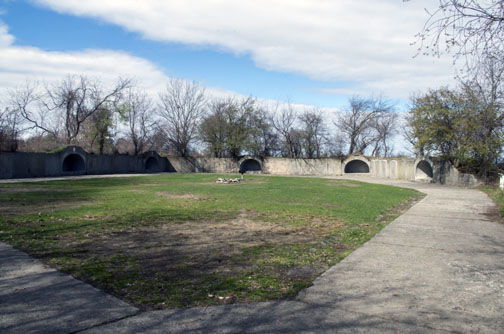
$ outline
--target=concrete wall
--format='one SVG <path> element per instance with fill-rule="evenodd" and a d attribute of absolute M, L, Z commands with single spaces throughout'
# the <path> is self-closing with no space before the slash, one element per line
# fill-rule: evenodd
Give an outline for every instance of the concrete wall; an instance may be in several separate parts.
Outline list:
<path fill-rule="evenodd" d="M 0 152 L 0 179 L 36 177 L 49 176 L 56 176 L 61 175 L 60 166 L 60 159 L 58 155 L 41 153 L 24 153 Z"/>
<path fill-rule="evenodd" d="M 118 155 L 99 155 L 89 154 L 79 147 L 74 146 L 70 146 L 59 152 L 55 153 L 22 153 L 0 152 L 0 178 L 4 179 L 9 178 L 21 178 L 62 176 L 92 174 L 110 174 L 133 173 L 164 172 L 175 172 L 168 159 L 161 157 L 156 152 L 148 152 L 140 156 Z M 151 158 L 151 169 L 146 168 L 147 162 Z"/>
<path fill-rule="evenodd" d="M 328 158 L 324 159 L 299 159 L 277 158 L 266 158 L 263 163 L 265 173 L 276 175 L 320 175 L 324 176 L 333 175 L 342 175 L 342 164 L 341 160 Z"/>
<path fill-rule="evenodd" d="M 455 168 L 446 163 L 434 162 L 429 159 L 375 159 L 369 160 L 362 156 L 351 156 L 343 161 L 335 158 L 315 159 L 264 158 L 266 159 L 252 158 L 261 163 L 262 173 L 274 175 L 309 175 L 332 176 L 340 176 L 345 174 L 345 166 L 355 160 L 362 161 L 369 165 L 370 173 L 358 173 L 362 175 L 366 174 L 372 177 L 425 182 L 434 182 L 449 185 L 473 187 L 481 183 L 472 175 L 459 173 Z M 175 171 L 184 173 L 201 172 L 224 173 L 238 173 L 240 164 L 253 157 L 244 157 L 238 161 L 228 158 L 190 158 L 168 157 Z M 431 178 L 424 169 L 428 165 L 432 170 Z"/>
<path fill-rule="evenodd" d="M 458 186 L 469 187 L 475 187 L 483 183 L 474 176 L 475 175 L 469 174 L 461 173 L 454 167 L 449 163 L 445 161 L 438 161 L 434 163 L 434 182 L 446 185 Z"/>
<path fill-rule="evenodd" d="M 402 159 L 400 160 L 396 160 L 397 168 L 397 170 L 396 175 L 397 175 L 396 179 L 405 180 L 414 180 L 415 178 L 415 160 L 413 159 Z"/>
<path fill-rule="evenodd" d="M 199 173 L 203 172 L 222 173 L 238 173 L 241 167 L 246 166 L 246 162 L 252 159 L 260 165 L 261 173 L 276 175 L 303 175 L 342 176 L 347 172 L 363 174 L 373 177 L 406 180 L 415 180 L 421 182 L 434 182 L 444 184 L 471 187 L 478 185 L 479 181 L 472 175 L 460 173 L 447 162 L 434 162 L 428 159 L 368 159 L 362 156 L 351 156 L 342 161 L 336 158 L 314 159 L 301 159 L 244 157 L 238 161 L 230 158 L 201 158 L 161 157 L 155 152 L 148 152 L 140 156 L 118 155 L 102 155 L 88 154 L 79 147 L 71 146 L 57 153 L 22 153 L 0 152 L 0 178 L 19 178 L 61 176 L 68 175 L 162 172 Z M 361 169 L 367 166 L 370 172 L 362 172 Z"/>
<path fill-rule="evenodd" d="M 341 160 L 337 159 L 298 159 L 276 158 L 264 158 L 266 159 L 253 158 L 260 163 L 262 168 L 262 173 L 276 175 L 342 175 L 341 168 Z M 201 158 L 203 157 L 193 158 L 167 157 L 171 164 L 177 172 L 186 173 L 201 172 L 224 173 L 238 173 L 241 164 L 252 157 L 245 157 L 237 161 L 230 158 Z"/>
<path fill-rule="evenodd" d="M 168 161 L 170 162 L 173 167 L 174 171 L 182 173 L 202 173 L 206 172 L 213 173 L 238 173 L 239 167 L 238 163 L 234 160 L 230 158 L 210 158 L 200 157 L 196 158 L 188 157 L 190 158 L 174 157 L 167 157 Z"/>
<path fill-rule="evenodd" d="M 253 159 L 259 162 L 262 168 L 262 173 L 274 175 L 310 175 L 333 176 L 340 176 L 345 174 L 344 170 L 346 165 L 356 160 L 363 161 L 369 166 L 370 173 L 358 173 L 383 178 L 388 178 L 410 180 L 415 180 L 415 159 L 393 160 L 391 159 L 387 160 L 379 159 L 369 160 L 362 156 L 352 156 L 343 161 L 335 158 L 311 159 L 267 158 L 262 159 L 250 157 L 244 157 L 238 161 L 228 158 L 192 158 L 168 157 L 169 161 L 177 172 L 186 173 L 201 172 L 224 173 L 238 173 L 241 164 L 246 160 Z"/>
<path fill-rule="evenodd" d="M 415 180 L 415 159 L 374 159 L 370 161 L 371 168 L 370 173 L 372 177 L 385 178 L 405 180 Z"/>
<path fill-rule="evenodd" d="M 390 172 L 389 161 L 387 160 L 371 160 L 370 163 L 370 170 L 371 176 L 375 177 L 384 178 L 389 178 L 390 176 Z"/>

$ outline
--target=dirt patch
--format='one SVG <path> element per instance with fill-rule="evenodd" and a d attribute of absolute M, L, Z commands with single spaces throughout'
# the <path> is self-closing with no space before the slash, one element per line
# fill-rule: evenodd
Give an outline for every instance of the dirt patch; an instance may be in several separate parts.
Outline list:
<path fill-rule="evenodd" d="M 1 188 L 0 189 L 0 194 L 13 194 L 22 193 L 41 192 L 69 192 L 69 190 L 65 189 L 59 189 L 40 187 L 3 187 Z"/>
<path fill-rule="evenodd" d="M 257 213 L 249 211 L 242 211 L 236 218 L 217 222 L 210 220 L 172 224 L 167 224 L 154 227 L 140 227 L 103 235 L 97 235 L 91 248 L 106 252 L 123 249 L 127 249 L 132 255 L 144 257 L 147 262 L 160 261 L 167 263 L 192 262 L 221 263 L 223 258 L 239 253 L 243 249 L 248 247 L 271 243 L 293 243 L 306 242 L 317 239 L 321 234 L 325 234 L 327 229 L 333 230 L 342 225 L 336 224 L 326 224 L 316 219 L 302 227 L 257 220 Z M 153 255 L 154 247 L 157 254 Z M 327 228 L 322 228 L 325 224 Z"/>
<path fill-rule="evenodd" d="M 33 202 L 31 201 L 19 200 L 19 196 L 22 200 L 22 197 L 18 195 L 16 199 L 8 198 L 0 200 L 0 213 L 5 216 L 9 216 L 38 213 L 45 213 L 60 210 L 75 208 L 85 204 L 81 201 L 69 201 L 68 199 L 62 200 L 51 199 Z M 27 187 L 20 186 L 18 187 L 4 187 L 0 188 L 0 195 L 22 194 L 40 192 L 58 192 L 56 193 L 65 192 L 70 192 L 70 190 L 60 188 L 38 187 Z"/>
<path fill-rule="evenodd" d="M 206 200 L 210 200 L 210 198 L 205 196 L 190 194 L 175 194 L 167 192 L 156 192 L 155 194 L 166 199 L 179 199 L 190 200 L 199 201 Z"/>
<path fill-rule="evenodd" d="M 205 275 L 217 273 L 233 275 L 238 275 L 242 272 L 250 271 L 249 265 L 239 256 L 246 248 L 271 244 L 293 244 L 311 242 L 318 242 L 329 231 L 333 231 L 342 225 L 335 222 L 326 222 L 316 219 L 302 227 L 276 223 L 258 220 L 259 215 L 252 211 L 241 211 L 236 218 L 217 222 L 210 220 L 144 227 L 138 227 L 110 233 L 89 235 L 88 241 L 64 240 L 66 244 L 75 248 L 88 250 L 89 254 L 102 255 L 121 253 L 134 257 L 142 266 L 142 270 L 145 275 L 159 275 L 165 279 L 176 278 L 182 278 L 190 280 Z M 305 279 L 307 275 L 312 275 L 314 269 L 303 268 L 288 273 L 289 279 Z"/>
<path fill-rule="evenodd" d="M 7 216 L 15 216 L 27 214 L 45 213 L 49 213 L 57 211 L 77 208 L 90 203 L 89 202 L 81 201 L 67 201 L 54 200 L 52 201 L 47 201 L 34 203 L 30 202 L 8 201 L 0 201 L 0 211 L 2 215 Z"/>
<path fill-rule="evenodd" d="M 497 205 L 493 205 L 493 206 L 488 208 L 486 212 L 484 214 L 487 218 L 487 219 L 491 221 L 503 223 L 504 221 L 500 214 L 499 208 Z"/>
<path fill-rule="evenodd" d="M 359 187 L 362 186 L 358 184 L 345 181 L 333 181 L 326 184 L 329 186 L 338 186 L 354 188 L 357 187 Z"/>

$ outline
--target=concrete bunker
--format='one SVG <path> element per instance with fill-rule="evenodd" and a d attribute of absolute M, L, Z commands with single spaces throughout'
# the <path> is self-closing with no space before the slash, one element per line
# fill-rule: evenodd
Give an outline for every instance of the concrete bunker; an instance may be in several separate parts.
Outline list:
<path fill-rule="evenodd" d="M 85 164 L 84 160 L 79 154 L 73 153 L 68 155 L 64 158 L 64 159 L 62 163 L 62 172 L 68 173 L 81 174 L 85 173 Z"/>
<path fill-rule="evenodd" d="M 160 165 L 158 159 L 155 157 L 152 156 L 148 158 L 145 163 L 145 170 L 148 172 L 159 172 L 160 170 Z"/>
<path fill-rule="evenodd" d="M 370 173 L 370 171 L 369 164 L 364 161 L 359 159 L 348 161 L 345 165 L 344 173 L 346 174 L 353 173 Z"/>
<path fill-rule="evenodd" d="M 433 178 L 434 176 L 433 170 L 432 166 L 430 162 L 426 160 L 421 160 L 416 164 L 415 173 L 415 179 L 429 180 Z"/>
<path fill-rule="evenodd" d="M 251 158 L 249 158 L 244 160 L 240 163 L 240 168 L 239 166 L 240 173 L 244 173 L 249 172 L 258 173 L 262 171 L 262 167 L 260 162 L 258 160 Z"/>

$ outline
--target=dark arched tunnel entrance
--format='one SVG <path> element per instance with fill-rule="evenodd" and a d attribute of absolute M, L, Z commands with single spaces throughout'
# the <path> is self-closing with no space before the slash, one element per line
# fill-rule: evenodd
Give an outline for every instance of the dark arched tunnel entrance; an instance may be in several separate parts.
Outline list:
<path fill-rule="evenodd" d="M 146 171 L 151 172 L 159 172 L 160 170 L 160 168 L 158 160 L 154 157 L 149 157 L 146 162 L 145 165 L 145 167 Z"/>
<path fill-rule="evenodd" d="M 80 155 L 76 154 L 70 154 L 63 160 L 62 167 L 62 171 L 65 172 L 71 172 L 77 174 L 83 174 L 85 171 L 85 164 L 84 160 Z"/>
<path fill-rule="evenodd" d="M 261 164 L 256 160 L 254 159 L 245 159 L 240 165 L 240 173 L 253 172 L 261 172 L 262 170 Z"/>
<path fill-rule="evenodd" d="M 433 178 L 433 170 L 430 163 L 425 160 L 421 160 L 417 165 L 415 172 L 415 178 Z"/>
<path fill-rule="evenodd" d="M 353 160 L 349 162 L 345 165 L 344 173 L 368 173 L 370 172 L 368 164 L 363 161 L 359 160 Z"/>

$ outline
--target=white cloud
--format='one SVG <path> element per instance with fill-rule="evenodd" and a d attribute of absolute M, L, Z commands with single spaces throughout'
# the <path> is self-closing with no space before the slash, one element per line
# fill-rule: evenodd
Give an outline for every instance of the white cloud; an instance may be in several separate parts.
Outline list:
<path fill-rule="evenodd" d="M 35 47 L 19 46 L 13 45 L 15 38 L 8 33 L 8 27 L 0 21 L 0 94 L 5 94 L 8 89 L 25 86 L 27 81 L 32 82 L 39 81 L 48 83 L 62 80 L 69 75 L 85 75 L 92 78 L 97 78 L 105 84 L 114 84 L 119 77 L 132 79 L 141 88 L 147 91 L 150 95 L 155 96 L 164 88 L 169 77 L 163 71 L 147 60 L 133 56 L 127 53 L 109 50 L 89 50 L 66 52 L 50 52 Z M 223 98 L 231 96 L 240 96 L 237 94 L 220 88 L 208 88 L 207 91 L 210 95 Z"/>
<path fill-rule="evenodd" d="M 14 41 L 15 40 L 13 36 L 9 34 L 8 33 L 8 27 L 4 24 L 1 21 L 0 23 L 0 48 L 6 47 L 11 45 Z"/>
<path fill-rule="evenodd" d="M 27 81 L 32 83 L 38 81 L 48 83 L 60 81 L 69 75 L 85 75 L 92 78 L 97 78 L 105 84 L 114 84 L 119 77 L 133 79 L 136 85 L 145 90 L 154 97 L 165 88 L 166 82 L 171 78 L 164 74 L 162 70 L 143 58 L 135 57 L 126 53 L 107 50 L 88 50 L 73 52 L 50 52 L 33 47 L 19 46 L 13 45 L 15 38 L 8 33 L 8 27 L 0 22 L 0 103 L 6 101 L 9 89 L 26 86 Z M 237 93 L 216 87 L 205 87 L 206 91 L 210 97 L 219 99 L 232 98 L 240 99 L 248 97 Z M 261 100 L 264 105 L 273 106 L 279 101 Z M 303 108 L 300 104 L 297 108 Z"/>
<path fill-rule="evenodd" d="M 49 52 L 37 48 L 11 45 L 15 37 L 8 34 L 6 25 L 0 25 L 0 88 L 11 88 L 22 85 L 27 81 L 43 80 L 49 82 L 62 79 L 65 75 L 82 74 L 98 78 L 106 83 L 110 83 L 116 81 L 118 77 L 131 78 L 141 78 L 143 83 L 146 84 L 145 89 L 150 90 L 158 89 L 168 78 L 157 68 L 146 60 L 120 52 L 104 50 L 87 50 L 76 52 Z"/>
<path fill-rule="evenodd" d="M 415 47 L 410 46 L 415 34 L 421 29 L 426 18 L 423 6 L 436 7 L 437 0 L 403 2 L 399 0 L 316 0 L 263 0 L 247 1 L 225 0 L 192 0 L 182 1 L 148 0 L 141 1 L 129 0 L 66 0 L 35 0 L 40 4 L 61 12 L 92 17 L 118 25 L 152 40 L 174 42 L 223 48 L 232 52 L 249 54 L 258 66 L 265 69 L 300 74 L 316 80 L 353 82 L 358 85 L 356 92 L 382 93 L 395 98 L 407 98 L 411 92 L 452 82 L 451 59 L 412 58 L 415 54 Z"/>

